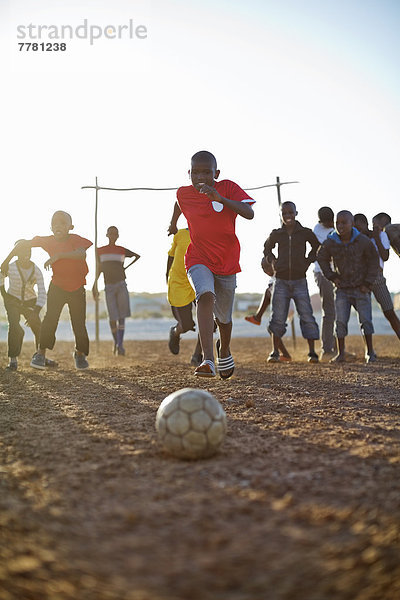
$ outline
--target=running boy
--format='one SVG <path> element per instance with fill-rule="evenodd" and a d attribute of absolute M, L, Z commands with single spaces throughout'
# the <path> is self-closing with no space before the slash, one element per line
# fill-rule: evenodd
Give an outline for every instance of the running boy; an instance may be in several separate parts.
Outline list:
<path fill-rule="evenodd" d="M 239 262 L 240 246 L 235 233 L 235 221 L 238 215 L 250 220 L 255 215 L 251 206 L 255 202 L 237 184 L 229 180 L 216 181 L 220 174 L 215 157 L 209 151 L 199 151 L 192 157 L 190 174 L 192 185 L 179 188 L 177 192 L 178 205 L 175 208 L 169 231 L 174 231 L 179 213 L 183 213 L 188 223 L 191 241 L 185 256 L 185 266 L 196 294 L 198 326 L 204 361 L 195 369 L 195 375 L 201 377 L 215 377 L 213 342 L 214 314 L 218 325 L 220 337 L 216 344 L 217 356 L 217 367 L 220 377 L 224 379 L 231 377 L 234 371 L 234 361 L 230 351 L 232 324 L 232 313 L 237 274 L 240 270 Z"/>
<path fill-rule="evenodd" d="M 290 299 L 294 300 L 300 320 L 300 326 L 303 337 L 307 340 L 309 348 L 308 361 L 312 363 L 318 363 L 318 356 L 314 350 L 315 340 L 319 340 L 319 330 L 313 314 L 306 278 L 306 272 L 309 266 L 315 259 L 319 243 L 314 233 L 309 229 L 304 227 L 296 220 L 297 212 L 295 204 L 291 202 L 284 202 L 281 206 L 282 227 L 271 232 L 264 245 L 264 257 L 275 265 L 276 279 L 272 299 L 272 314 L 268 329 L 272 333 L 273 349 L 268 358 L 268 362 L 279 362 L 279 346 L 286 329 Z M 272 249 L 278 244 L 278 256 L 273 255 Z M 307 243 L 311 246 L 310 253 L 306 255 Z"/>
<path fill-rule="evenodd" d="M 330 362 L 345 362 L 345 338 L 348 332 L 348 323 L 352 306 L 357 310 L 359 322 L 364 338 L 366 349 L 365 359 L 367 363 L 376 362 L 376 355 L 373 349 L 372 335 L 374 331 L 372 322 L 371 291 L 378 274 L 379 262 L 377 253 L 370 239 L 358 231 L 354 226 L 354 219 L 352 213 L 347 210 L 341 210 L 336 217 L 336 230 L 329 235 L 318 251 L 317 258 L 325 277 L 335 284 L 336 333 L 338 344 L 338 354 Z M 333 270 L 330 264 L 333 260 Z"/>
<path fill-rule="evenodd" d="M 17 253 L 22 249 L 36 247 L 41 247 L 51 256 L 45 263 L 45 269 L 52 269 L 53 273 L 47 296 L 47 311 L 42 323 L 38 350 L 33 356 L 30 364 L 33 368 L 44 369 L 46 365 L 46 350 L 54 348 L 55 340 L 55 335 L 62 309 L 66 303 L 69 309 L 76 346 L 74 354 L 75 365 L 77 369 L 85 369 L 89 366 L 86 358 L 89 353 L 89 340 L 85 324 L 86 316 L 85 278 L 88 271 L 86 260 L 86 250 L 93 244 L 88 240 L 70 232 L 73 228 L 71 216 L 63 211 L 57 211 L 52 215 L 51 228 L 53 235 L 49 236 L 37 236 L 30 240 L 22 240 L 18 243 L 13 252 Z"/>
<path fill-rule="evenodd" d="M 119 232 L 116 226 L 110 226 L 107 230 L 106 236 L 109 240 L 109 245 L 97 248 L 96 265 L 96 275 L 92 291 L 95 301 L 99 295 L 97 282 L 101 272 L 103 271 L 105 287 L 105 294 L 111 332 L 114 340 L 114 354 L 125 356 L 125 350 L 123 346 L 123 342 L 125 330 L 125 319 L 131 315 L 130 308 L 129 293 L 127 288 L 124 261 L 126 257 L 133 258 L 129 266 L 135 263 L 141 257 L 138 254 L 121 246 L 115 245 L 119 237 Z"/>
<path fill-rule="evenodd" d="M 19 249 L 18 253 L 14 252 L 17 256 L 17 260 L 9 264 L 6 260 L 1 267 L 6 271 L 4 275 L 0 273 L 0 290 L 3 297 L 9 325 L 8 332 L 8 349 L 9 363 L 7 370 L 15 371 L 18 367 L 18 358 L 21 352 L 24 335 L 24 330 L 19 323 L 22 314 L 34 334 L 36 349 L 38 348 L 41 324 L 40 313 L 46 301 L 46 292 L 42 273 L 38 266 L 31 261 L 31 248 Z M 9 288 L 6 292 L 4 285 L 4 277 L 8 277 Z M 46 366 L 55 366 L 54 361 L 47 360 Z M 12 259 L 9 254 L 8 260 Z M 37 290 L 36 295 L 35 286 Z"/>
<path fill-rule="evenodd" d="M 195 331 L 195 325 L 192 313 L 193 303 L 195 299 L 195 293 L 188 279 L 185 268 L 184 259 L 186 251 L 190 243 L 190 237 L 188 229 L 180 229 L 174 236 L 171 248 L 168 253 L 166 276 L 168 288 L 168 301 L 171 307 L 172 312 L 177 321 L 176 325 L 171 327 L 169 337 L 169 349 L 175 355 L 179 353 L 180 345 L 180 336 L 187 331 Z M 191 364 L 196 367 L 200 365 L 203 360 L 200 339 L 198 338 L 194 352 L 191 358 Z"/>

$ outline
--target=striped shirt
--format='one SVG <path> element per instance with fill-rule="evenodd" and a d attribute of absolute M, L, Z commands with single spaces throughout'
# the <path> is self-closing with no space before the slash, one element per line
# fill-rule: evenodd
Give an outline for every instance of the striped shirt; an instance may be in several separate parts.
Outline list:
<path fill-rule="evenodd" d="M 7 292 L 11 295 L 22 301 L 26 301 L 36 299 L 36 305 L 42 307 L 46 304 L 46 293 L 43 276 L 41 270 L 32 261 L 30 267 L 27 269 L 18 268 L 17 261 L 15 261 L 9 264 L 7 277 L 9 285 Z M 4 276 L 0 273 L 0 286 L 4 286 Z M 35 285 L 37 288 L 37 295 L 34 289 Z"/>

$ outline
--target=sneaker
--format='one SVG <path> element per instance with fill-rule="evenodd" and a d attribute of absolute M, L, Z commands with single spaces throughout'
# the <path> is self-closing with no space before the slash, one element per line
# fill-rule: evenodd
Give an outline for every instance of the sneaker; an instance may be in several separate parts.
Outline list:
<path fill-rule="evenodd" d="M 290 356 L 280 355 L 279 360 L 281 362 L 290 362 L 292 361 L 292 357 Z"/>
<path fill-rule="evenodd" d="M 318 355 L 314 352 L 309 352 L 308 355 L 308 362 L 313 363 L 318 363 L 319 361 Z"/>
<path fill-rule="evenodd" d="M 58 363 L 56 361 L 46 358 L 45 359 L 45 366 L 50 368 L 54 368 L 58 367 Z"/>
<path fill-rule="evenodd" d="M 78 354 L 76 351 L 73 356 L 74 356 L 75 363 L 76 369 L 82 370 L 88 368 L 89 364 L 84 354 Z"/>
<path fill-rule="evenodd" d="M 175 355 L 179 354 L 180 346 L 180 336 L 176 334 L 174 326 L 170 328 L 169 337 L 169 343 L 168 341 L 169 350 Z"/>
<path fill-rule="evenodd" d="M 257 320 L 255 316 L 253 315 L 249 316 L 245 316 L 245 320 L 255 325 L 261 326 L 261 320 Z"/>
<path fill-rule="evenodd" d="M 11 358 L 9 364 L 6 368 L 6 370 L 11 371 L 16 371 L 18 367 L 18 363 L 16 358 L 12 359 Z"/>
<path fill-rule="evenodd" d="M 118 356 L 125 356 L 125 350 L 122 346 L 118 346 L 117 351 Z"/>
<path fill-rule="evenodd" d="M 37 351 L 33 356 L 30 363 L 30 366 L 34 368 L 44 370 L 45 368 L 45 359 L 46 361 L 45 355 L 41 354 Z"/>
<path fill-rule="evenodd" d="M 278 351 L 275 351 L 271 352 L 267 359 L 267 362 L 279 362 L 280 360 L 280 356 Z"/>
<path fill-rule="evenodd" d="M 377 360 L 377 356 L 375 352 L 370 353 L 372 354 L 366 354 L 365 357 L 365 361 L 367 364 L 378 361 Z"/>

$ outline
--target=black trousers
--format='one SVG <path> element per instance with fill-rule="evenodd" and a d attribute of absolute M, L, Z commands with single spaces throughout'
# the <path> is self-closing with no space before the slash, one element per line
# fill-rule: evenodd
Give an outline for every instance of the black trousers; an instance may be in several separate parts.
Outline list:
<path fill-rule="evenodd" d="M 89 340 L 86 325 L 86 298 L 84 286 L 73 292 L 66 291 L 50 283 L 47 296 L 47 311 L 42 323 L 39 345 L 41 349 L 53 349 L 56 338 L 55 336 L 61 312 L 66 303 L 68 306 L 72 327 L 74 333 L 75 339 L 76 350 L 83 353 L 87 356 L 89 353 Z"/>
<path fill-rule="evenodd" d="M 36 305 L 36 299 L 22 302 L 17 298 L 9 294 L 4 294 L 4 302 L 9 324 L 8 333 L 8 357 L 18 357 L 21 351 L 24 335 L 24 330 L 20 324 L 21 315 L 25 318 L 35 337 L 36 348 L 38 347 L 41 325 L 41 321 L 38 312 L 33 310 Z"/>

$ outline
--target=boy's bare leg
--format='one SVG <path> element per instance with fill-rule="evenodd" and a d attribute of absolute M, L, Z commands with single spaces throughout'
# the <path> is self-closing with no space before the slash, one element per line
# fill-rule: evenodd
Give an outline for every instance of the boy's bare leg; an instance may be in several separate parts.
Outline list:
<path fill-rule="evenodd" d="M 279 338 L 278 347 L 279 352 L 285 357 L 287 358 L 291 358 L 291 356 L 289 352 L 287 350 L 281 338 Z"/>
<path fill-rule="evenodd" d="M 217 318 L 216 320 L 218 325 L 220 337 L 220 358 L 226 358 L 230 356 L 230 347 L 232 327 L 232 321 L 228 323 L 221 323 Z"/>
<path fill-rule="evenodd" d="M 213 341 L 214 319 L 213 321 L 214 295 L 210 292 L 206 292 L 198 298 L 197 309 L 197 319 L 200 339 L 204 360 L 210 360 L 214 363 Z"/>
<path fill-rule="evenodd" d="M 374 354 L 372 338 L 372 334 L 365 334 L 364 337 L 367 353 L 369 355 Z"/>
<path fill-rule="evenodd" d="M 279 353 L 280 347 L 283 343 L 281 337 L 277 336 L 276 334 L 272 334 L 273 347 L 273 351 Z"/>
<path fill-rule="evenodd" d="M 338 352 L 338 353 L 335 357 L 331 359 L 331 362 L 345 362 L 345 339 L 344 337 L 342 338 L 337 338 Z"/>
<path fill-rule="evenodd" d="M 392 308 L 391 310 L 385 311 L 383 313 L 386 318 L 389 322 L 392 328 L 396 334 L 399 339 L 400 339 L 400 321 L 395 312 Z"/>

